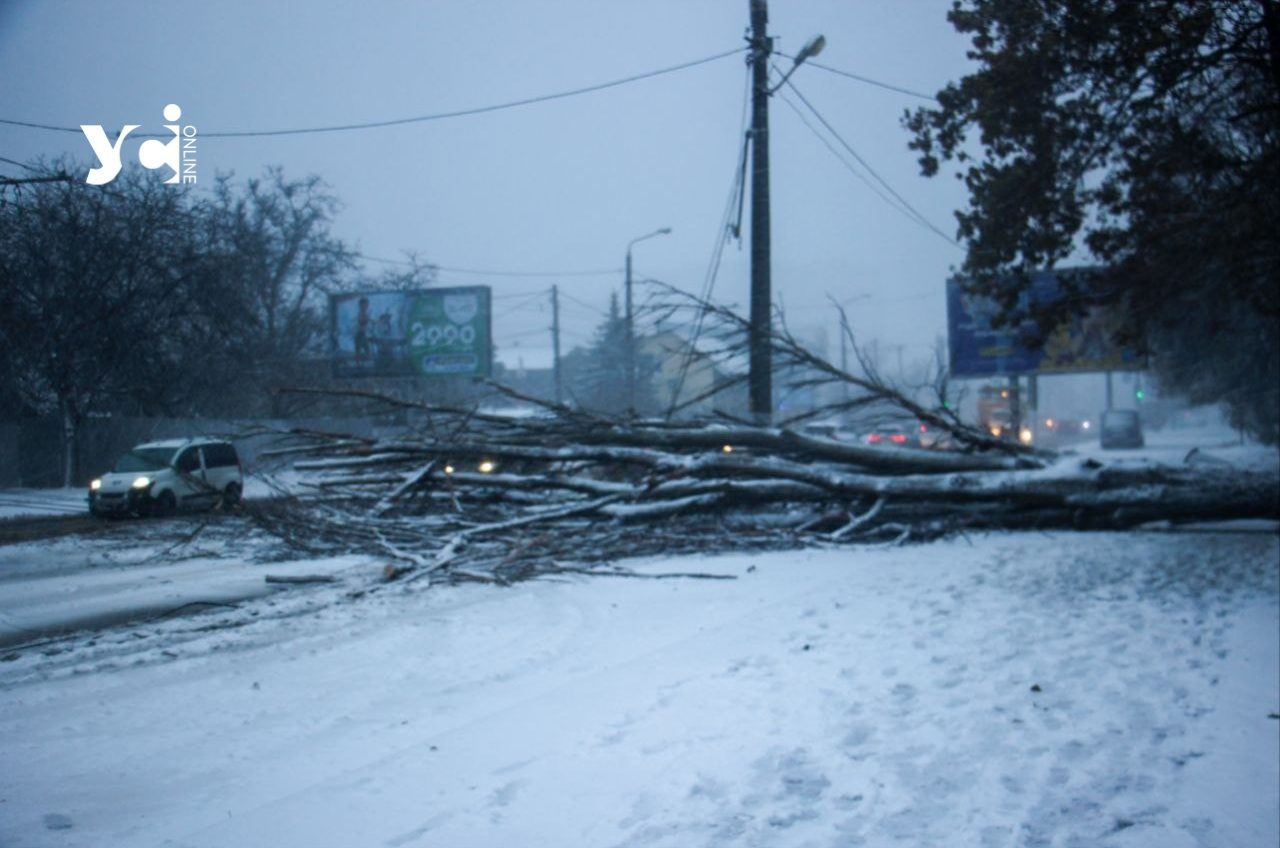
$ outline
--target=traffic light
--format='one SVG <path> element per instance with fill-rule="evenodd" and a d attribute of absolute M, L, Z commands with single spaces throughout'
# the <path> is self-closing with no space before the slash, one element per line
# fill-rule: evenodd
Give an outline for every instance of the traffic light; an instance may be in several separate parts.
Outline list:
<path fill-rule="evenodd" d="M 1143 389 L 1139 388 L 1135 390 L 1135 399 L 1139 402 L 1145 399 L 1145 393 Z"/>

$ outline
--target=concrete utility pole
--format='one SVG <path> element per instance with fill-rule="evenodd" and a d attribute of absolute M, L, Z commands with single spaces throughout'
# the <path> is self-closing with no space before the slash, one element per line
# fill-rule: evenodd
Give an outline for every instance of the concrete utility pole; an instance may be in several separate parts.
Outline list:
<path fill-rule="evenodd" d="M 749 61 L 752 66 L 752 119 L 749 133 L 752 153 L 751 170 L 751 296 L 748 346 L 749 356 L 749 391 L 750 411 L 759 424 L 771 423 L 773 407 L 772 394 L 771 321 L 771 247 L 768 106 L 769 98 L 805 60 L 820 53 L 826 44 L 822 35 L 811 38 L 794 58 L 792 67 L 772 90 L 769 85 L 769 62 L 773 45 L 767 33 L 767 0 L 749 0 L 751 33 L 748 39 L 751 51 Z"/>
<path fill-rule="evenodd" d="M 561 361 L 559 307 L 558 294 L 558 286 L 553 284 L 551 291 L 552 317 L 553 365 L 554 391 L 554 397 L 557 404 L 563 402 Z"/>
<path fill-rule="evenodd" d="M 634 242 L 628 244 L 625 260 L 624 299 L 625 342 L 624 361 L 626 376 L 627 408 L 628 412 L 634 412 L 636 400 L 635 381 L 635 337 L 634 332 L 633 309 L 632 256 L 631 248 Z"/>
<path fill-rule="evenodd" d="M 768 63 L 773 44 L 767 34 L 767 0 L 749 0 L 751 29 L 752 97 L 751 148 L 752 152 L 751 267 L 749 350 L 749 391 L 750 411 L 759 424 L 771 423 L 772 405 L 771 372 L 771 263 L 768 122 Z"/>
<path fill-rule="evenodd" d="M 849 374 L 848 355 L 847 345 L 850 332 L 847 317 L 843 309 L 840 309 L 840 337 L 841 369 L 845 374 Z M 849 400 L 849 382 L 841 380 L 842 394 L 842 401 L 847 404 Z M 843 415 L 848 410 L 842 410 Z"/>

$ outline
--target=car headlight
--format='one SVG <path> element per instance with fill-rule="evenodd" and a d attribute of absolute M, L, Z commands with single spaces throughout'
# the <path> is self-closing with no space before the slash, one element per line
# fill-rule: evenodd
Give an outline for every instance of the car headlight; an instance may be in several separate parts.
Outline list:
<path fill-rule="evenodd" d="M 151 485 L 152 481 L 148 476 L 141 476 L 134 479 L 132 484 L 132 488 L 137 489 L 145 489 Z"/>
<path fill-rule="evenodd" d="M 492 473 L 496 467 L 495 463 L 489 460 L 484 460 L 478 464 L 478 470 L 482 473 Z"/>
<path fill-rule="evenodd" d="M 102 479 L 94 479 L 89 483 L 89 487 L 90 491 L 98 491 L 101 487 Z"/>

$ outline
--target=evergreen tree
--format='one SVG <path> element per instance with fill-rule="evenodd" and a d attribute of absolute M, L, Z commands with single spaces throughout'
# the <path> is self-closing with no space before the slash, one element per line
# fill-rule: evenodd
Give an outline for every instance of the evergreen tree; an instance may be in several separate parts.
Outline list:
<path fill-rule="evenodd" d="M 609 414 L 621 414 L 627 412 L 628 396 L 626 361 L 627 328 L 625 318 L 621 315 L 617 294 L 611 294 L 609 313 L 596 330 L 594 339 L 571 381 L 571 394 L 581 408 Z"/>

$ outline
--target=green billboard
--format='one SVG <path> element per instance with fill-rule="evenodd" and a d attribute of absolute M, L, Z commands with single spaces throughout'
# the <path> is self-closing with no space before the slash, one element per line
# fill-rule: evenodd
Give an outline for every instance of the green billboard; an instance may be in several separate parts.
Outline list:
<path fill-rule="evenodd" d="M 491 299 L 489 287 L 477 286 L 399 291 L 360 292 L 330 296 L 331 339 L 330 345 L 335 377 L 378 376 L 478 377 L 490 375 L 492 356 Z"/>

